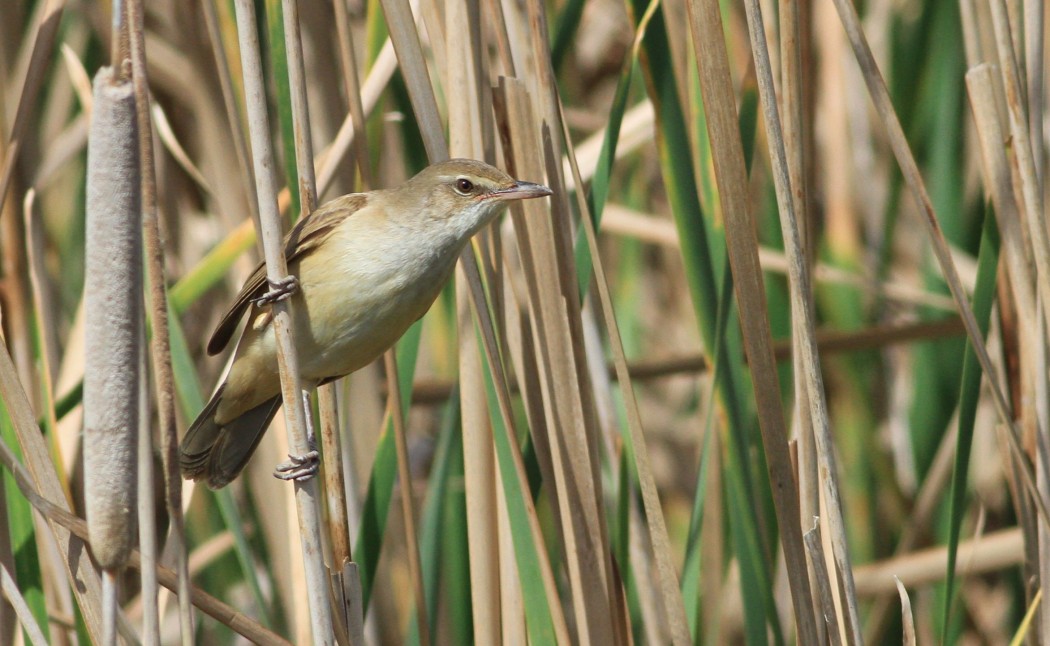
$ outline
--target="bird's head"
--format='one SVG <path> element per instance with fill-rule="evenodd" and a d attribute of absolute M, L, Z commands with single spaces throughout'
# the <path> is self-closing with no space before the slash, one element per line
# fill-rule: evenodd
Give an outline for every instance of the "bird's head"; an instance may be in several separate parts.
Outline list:
<path fill-rule="evenodd" d="M 424 217 L 430 220 L 440 222 L 463 238 L 471 236 L 491 221 L 509 201 L 551 196 L 552 191 L 545 186 L 531 182 L 516 180 L 497 168 L 479 161 L 467 159 L 451 159 L 428 166 L 399 189 L 404 192 L 406 201 L 419 199 Z"/>

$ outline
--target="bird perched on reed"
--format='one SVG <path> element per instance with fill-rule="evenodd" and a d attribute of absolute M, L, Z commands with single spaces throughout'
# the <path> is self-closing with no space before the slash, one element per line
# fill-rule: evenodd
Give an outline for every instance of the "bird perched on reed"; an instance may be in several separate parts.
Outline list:
<path fill-rule="evenodd" d="M 268 302 L 292 294 L 296 347 L 304 386 L 313 387 L 365 367 L 395 343 L 413 322 L 427 311 L 451 275 L 460 252 L 473 235 L 494 219 L 509 201 L 550 196 L 547 186 L 516 180 L 493 166 L 474 160 L 454 159 L 431 165 L 399 187 L 343 196 L 328 202 L 303 219 L 286 236 L 284 250 L 290 275 L 295 278 L 288 290 L 274 292 L 267 280 L 265 266 L 260 264 L 246 282 L 209 341 L 206 351 L 214 356 L 226 347 L 246 313 L 248 318 L 228 374 L 182 440 L 179 465 L 185 478 L 205 481 L 211 488 L 221 488 L 238 477 L 282 403 L 275 336 Z"/>

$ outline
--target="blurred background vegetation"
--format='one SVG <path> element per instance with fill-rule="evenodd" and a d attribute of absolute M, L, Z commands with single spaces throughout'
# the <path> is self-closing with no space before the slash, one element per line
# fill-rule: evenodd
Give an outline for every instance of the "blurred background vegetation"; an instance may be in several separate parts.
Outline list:
<path fill-rule="evenodd" d="M 461 276 L 396 348 L 411 483 L 399 482 L 388 384 L 381 361 L 334 386 L 348 523 L 325 531 L 325 563 L 335 571 L 335 533 L 347 533 L 360 581 L 367 643 L 574 642 L 805 644 L 792 596 L 800 591 L 783 522 L 793 514 L 802 533 L 822 529 L 801 560 L 818 643 L 1001 643 L 1050 641 L 1050 608 L 1040 591 L 1048 563 L 1047 339 L 1038 227 L 1046 228 L 1046 12 L 1040 0 L 867 0 L 855 6 L 889 93 L 891 114 L 876 107 L 839 12 L 850 0 L 697 0 L 418 0 L 415 23 L 387 19 L 397 1 L 329 0 L 298 3 L 310 121 L 321 203 L 343 193 L 396 185 L 428 164 L 427 140 L 449 141 L 452 156 L 484 157 L 520 177 L 556 188 L 549 208 L 506 216 L 473 246 L 485 298 L 479 310 Z M 4 340 L 69 500 L 80 500 L 86 149 L 93 74 L 112 60 L 112 8 L 107 2 L 8 0 L 0 24 L 0 160 L 4 173 L 0 220 L 0 315 Z M 265 196 L 255 196 L 233 0 L 155 0 L 145 4 L 145 40 L 178 429 L 198 414 L 229 357 L 206 357 L 203 343 L 260 256 L 252 223 Z M 288 448 L 280 415 L 242 478 L 221 493 L 183 484 L 189 568 L 194 584 L 296 644 L 308 641 L 310 625 L 291 488 L 269 476 Z M 96 639 L 71 596 L 62 554 L 7 468 L 0 515 L 0 563 L 51 644 Z M 280 0 L 255 1 L 285 226 L 301 215 L 288 58 Z M 725 211 L 728 167 L 719 162 L 713 102 L 736 120 L 729 147 L 744 153 L 743 213 Z M 786 149 L 802 256 L 787 245 L 770 150 Z M 814 324 L 824 396 L 794 387 L 807 367 L 792 339 Z M 730 267 L 726 226 L 748 244 L 752 219 L 762 280 Z M 958 293 L 970 303 L 996 374 L 984 380 L 959 314 Z M 933 209 L 918 202 L 887 123 L 896 114 Z M 991 155 L 972 116 L 979 70 L 992 92 Z M 730 95 L 703 83 L 705 46 L 728 53 Z M 961 282 L 954 298 L 923 221 L 935 216 Z M 193 643 L 235 643 L 234 623 L 197 614 Z M 770 64 L 785 134 L 768 126 L 759 94 L 764 66 Z M 787 269 L 801 257 L 814 319 L 793 308 Z M 129 570 L 120 605 L 134 631 L 143 616 L 136 571 Z M 20 449 L 10 390 L 3 390 L 0 437 L 16 454 Z M 162 642 L 179 642 L 175 602 L 160 595 Z M 398 35 L 417 35 L 429 76 L 407 62 Z M 835 546 L 828 479 L 837 492 L 848 551 Z M 2 603 L 0 642 L 30 639 Z M 753 7 L 761 11 L 769 59 L 755 49 Z M 415 518 L 415 540 L 407 541 L 400 501 L 408 495 Z M 748 318 L 768 321 L 772 346 L 740 325 Z M 699 13 L 717 4 L 722 30 L 705 31 Z M 796 473 L 779 495 L 776 459 Z M 751 372 L 776 357 L 776 380 Z M 833 454 L 810 438 L 829 427 Z M 426 600 L 424 631 L 418 622 L 416 586 Z M 773 428 L 786 444 L 767 444 L 760 430 Z M 596 248 L 587 243 L 586 219 L 598 225 Z M 621 345 L 630 378 L 614 369 Z M 171 525 L 163 510 L 155 521 L 163 536 Z M 994 389 L 1004 393 L 1008 410 L 996 409 Z"/>

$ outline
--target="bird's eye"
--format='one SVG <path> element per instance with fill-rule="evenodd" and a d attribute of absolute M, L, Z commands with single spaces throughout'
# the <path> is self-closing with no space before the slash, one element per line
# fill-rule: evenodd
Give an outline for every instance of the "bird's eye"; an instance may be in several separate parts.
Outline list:
<path fill-rule="evenodd" d="M 475 186 L 473 182 L 465 177 L 461 177 L 456 180 L 455 186 L 455 190 L 462 195 L 469 195 L 474 190 Z"/>

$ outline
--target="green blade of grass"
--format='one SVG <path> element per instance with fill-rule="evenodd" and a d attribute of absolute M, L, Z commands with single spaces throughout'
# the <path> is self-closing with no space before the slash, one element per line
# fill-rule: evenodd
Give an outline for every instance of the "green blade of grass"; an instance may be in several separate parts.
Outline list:
<path fill-rule="evenodd" d="M 948 554 L 945 587 L 946 591 L 941 635 L 948 635 L 953 606 L 957 553 L 962 523 L 966 510 L 966 495 L 969 466 L 977 407 L 980 395 L 982 372 L 971 346 L 967 345 L 964 355 L 960 389 L 957 442 L 950 491 Z M 974 312 L 983 333 L 987 334 L 991 311 L 995 295 L 999 253 L 999 232 L 989 206 L 985 211 L 976 282 L 973 299 Z"/>

